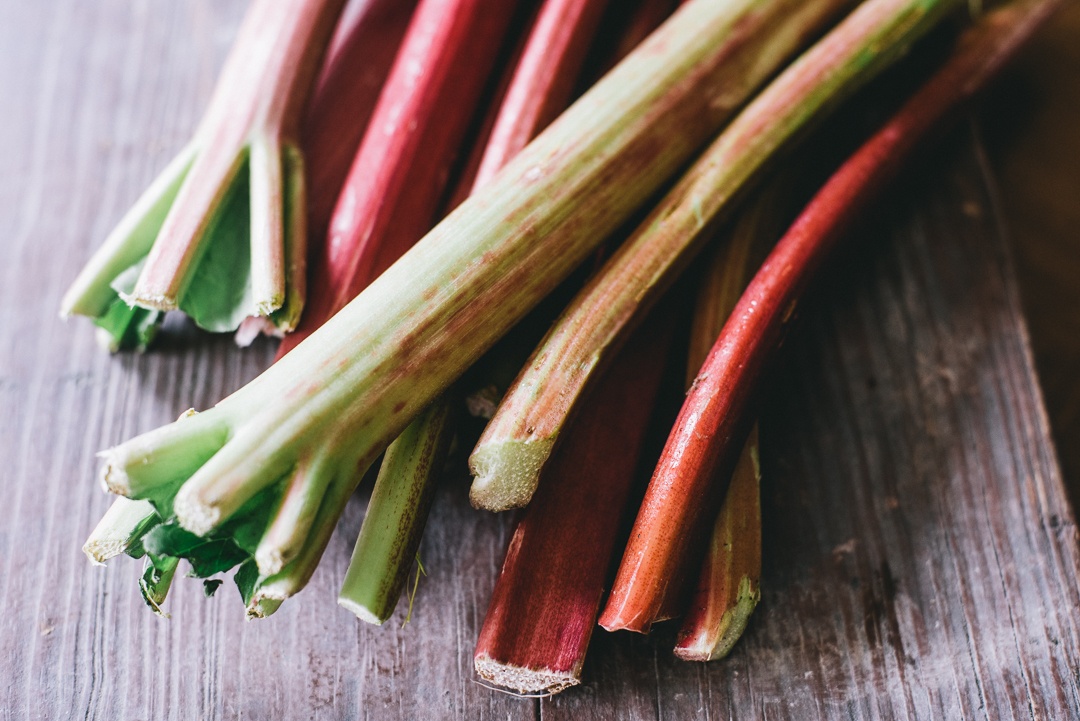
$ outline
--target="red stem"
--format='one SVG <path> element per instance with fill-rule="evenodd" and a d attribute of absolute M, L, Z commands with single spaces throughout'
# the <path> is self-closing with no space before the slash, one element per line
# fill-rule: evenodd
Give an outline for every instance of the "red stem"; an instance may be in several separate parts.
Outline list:
<path fill-rule="evenodd" d="M 533 26 L 494 124 L 474 181 L 474 188 L 486 183 L 509 160 L 568 105 L 590 45 L 608 0 L 546 0 L 541 8 Z"/>
<path fill-rule="evenodd" d="M 277 356 L 281 357 L 337 312 L 431 228 L 458 147 L 464 136 L 499 51 L 504 34 L 517 3 L 511 0 L 489 3 L 482 0 L 421 0 L 338 201 L 331 221 L 325 251 L 316 258 L 309 303 L 297 330 L 284 339 Z"/>
<path fill-rule="evenodd" d="M 686 578 L 688 566 L 701 558 L 690 550 L 701 547 L 723 492 L 711 481 L 729 475 L 747 431 L 747 409 L 765 365 L 779 344 L 799 298 L 822 263 L 860 213 L 899 172 L 910 153 L 922 139 L 952 119 L 1052 11 L 1059 0 L 1021 0 L 990 13 L 962 36 L 946 65 L 829 179 L 773 250 L 744 293 L 698 375 L 672 431 L 645 496 L 611 594 L 600 621 L 605 628 L 647 632 L 668 595 L 679 592 L 672 580 Z"/>
<path fill-rule="evenodd" d="M 544 480 L 517 525 L 489 606 L 473 658 L 478 672 L 484 678 L 523 693 L 555 693 L 578 682 L 628 503 L 645 432 L 651 418 L 673 334 L 670 302 L 651 314 L 651 319 L 637 331 L 616 362 L 601 379 L 544 469 Z"/>
<path fill-rule="evenodd" d="M 308 187 L 308 215 L 309 251 L 313 256 L 322 252 L 327 228 L 337 199 L 345 181 L 413 13 L 417 0 L 370 0 L 360 12 L 346 17 L 338 31 L 304 117 L 301 136 Z"/>

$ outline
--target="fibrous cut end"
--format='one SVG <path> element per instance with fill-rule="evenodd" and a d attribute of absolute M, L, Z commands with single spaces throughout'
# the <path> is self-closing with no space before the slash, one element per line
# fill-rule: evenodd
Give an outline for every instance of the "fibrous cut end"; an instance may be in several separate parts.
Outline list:
<path fill-rule="evenodd" d="M 673 653 L 679 658 L 688 661 L 710 661 L 720 659 L 728 655 L 745 630 L 751 616 L 760 598 L 760 590 L 758 584 L 748 577 L 743 577 L 740 582 L 736 604 L 723 614 L 716 629 L 704 629 L 692 636 L 681 637 Z"/>
<path fill-rule="evenodd" d="M 105 491 L 128 498 L 131 494 L 131 484 L 127 473 L 115 457 L 115 449 L 109 449 L 98 454 L 104 461 L 101 473 L 101 485 Z"/>
<path fill-rule="evenodd" d="M 377 626 L 381 626 L 385 621 L 363 605 L 344 597 L 338 597 L 338 604 L 352 613 L 361 620 L 367 623 Z"/>
<path fill-rule="evenodd" d="M 219 509 L 199 499 L 189 486 L 183 486 L 177 494 L 173 503 L 173 511 L 179 524 L 186 530 L 198 536 L 204 536 L 213 530 L 221 519 L 221 514 Z"/>
<path fill-rule="evenodd" d="M 479 445 L 469 459 L 470 469 L 474 476 L 470 492 L 470 501 L 474 507 L 494 511 L 501 511 L 525 506 L 529 503 L 538 485 L 540 472 L 551 453 L 555 440 L 546 438 L 533 441 L 506 441 Z"/>
<path fill-rule="evenodd" d="M 475 672 L 483 679 L 520 695 L 543 696 L 553 695 L 581 683 L 580 670 L 566 671 L 546 668 L 538 669 L 527 668 L 499 662 L 482 653 L 474 659 Z"/>
<path fill-rule="evenodd" d="M 82 550 L 90 562 L 96 565 L 105 565 L 106 561 L 123 553 L 126 549 L 126 545 L 122 539 L 112 538 L 107 539 L 90 539 L 83 545 Z"/>

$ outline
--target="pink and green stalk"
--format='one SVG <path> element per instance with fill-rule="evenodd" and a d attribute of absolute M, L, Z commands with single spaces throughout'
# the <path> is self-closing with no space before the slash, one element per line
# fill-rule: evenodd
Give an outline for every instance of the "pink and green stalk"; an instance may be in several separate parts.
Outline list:
<path fill-rule="evenodd" d="M 314 260 L 311 301 L 296 332 L 284 338 L 277 357 L 285 355 L 344 306 L 431 229 L 436 220 L 450 171 L 495 62 L 517 3 L 513 0 L 491 3 L 480 0 L 420 0 L 371 121 L 337 201 L 322 254 Z"/>
<path fill-rule="evenodd" d="M 159 552 L 186 557 L 197 542 L 230 544 L 241 565 L 237 578 L 251 603 L 280 603 L 309 577 L 349 493 L 373 459 L 477 358 L 546 295 L 700 149 L 750 93 L 843 4 L 838 0 L 742 0 L 720 3 L 696 0 L 685 6 L 512 160 L 493 180 L 458 208 L 320 329 L 249 384 L 206 411 L 142 435 L 104 452 L 104 484 L 119 495 L 151 500 L 165 521 L 152 531 Z M 275 575 L 260 574 L 252 557 L 271 510 L 281 505 L 287 487 L 298 504 L 319 509 L 295 533 L 306 538 L 298 555 Z"/>
<path fill-rule="evenodd" d="M 327 233 L 333 210 L 410 22 L 417 0 L 365 0 L 350 7 L 339 25 L 306 111 L 302 125 L 301 144 L 305 160 L 305 182 L 310 191 L 307 198 L 307 236 L 308 258 L 318 257 L 326 252 Z M 236 332 L 236 343 L 246 347 L 260 334 L 282 337 L 284 331 L 266 317 L 248 317 Z M 308 299 L 327 292 L 321 285 L 315 283 L 308 291 Z"/>
<path fill-rule="evenodd" d="M 335 197 L 347 173 L 411 15 L 413 2 L 398 0 L 373 0 L 364 5 L 338 28 L 337 35 L 306 110 L 301 134 L 307 185 L 312 189 L 307 206 L 308 239 L 317 247 L 323 243 Z M 89 559 L 98 564 L 123 553 L 140 555 L 139 540 L 161 520 L 149 502 L 117 498 L 82 547 Z M 268 319 L 247 318 L 237 336 L 255 321 L 253 330 L 256 334 L 266 324 L 272 333 L 278 330 Z M 168 584 L 156 583 L 159 607 Z"/>
<path fill-rule="evenodd" d="M 564 110 L 570 99 L 590 45 L 608 0 L 545 0 L 534 23 L 497 116 L 474 179 L 474 188 L 486 183 L 540 131 Z"/>
<path fill-rule="evenodd" d="M 94 318 L 107 334 L 109 348 L 146 347 L 163 312 L 180 308 L 206 329 L 217 331 L 234 330 L 246 316 L 264 316 L 285 331 L 295 326 L 304 302 L 306 264 L 303 158 L 299 148 L 299 123 L 304 105 L 344 0 L 256 0 L 248 11 L 204 117 L 193 138 L 136 203 L 89 262 L 62 300 L 61 315 L 79 314 Z"/>
<path fill-rule="evenodd" d="M 441 396 L 392 443 L 383 461 L 338 601 L 364 621 L 381 625 L 393 612 L 421 540 L 442 459 L 454 433 L 453 424 L 447 422 L 450 400 Z M 482 185 L 565 107 L 604 3 L 593 0 L 549 0 L 540 10 L 498 112 L 483 155 L 472 179 L 474 188 Z"/>
<path fill-rule="evenodd" d="M 477 0 L 423 0 L 417 8 L 338 200 L 316 270 L 312 301 L 301 328 L 279 347 L 279 359 L 402 254 L 430 228 L 458 144 L 475 112 L 474 105 L 487 81 L 515 3 L 502 3 L 492 12 Z M 311 469 L 302 469 L 302 476 L 311 480 L 288 488 L 285 501 L 275 513 L 254 557 L 261 575 L 269 576 L 279 571 L 303 546 L 316 505 L 326 483 L 320 459 Z M 365 527 L 398 527 L 387 519 L 390 506 L 375 503 L 376 519 Z M 369 570 L 386 564 L 368 563 Z M 418 438 L 415 428 L 408 438 Z M 365 547 L 383 548 L 366 542 Z"/>
<path fill-rule="evenodd" d="M 673 281 L 698 250 L 711 225 L 784 144 L 899 55 L 915 40 L 958 4 L 958 0 L 868 0 L 786 70 L 729 125 L 563 313 L 510 388 L 469 459 L 474 478 L 470 496 L 476 506 L 496 511 L 526 505 L 537 487 L 540 472 L 576 403 L 595 371 L 620 344 L 635 321 Z"/>
<path fill-rule="evenodd" d="M 768 359 L 777 347 L 803 291 L 854 219 L 899 171 L 918 143 L 962 107 L 1054 8 L 1056 0 L 1021 0 L 989 13 L 964 35 L 943 68 L 828 180 L 773 250 L 744 293 L 705 362 L 676 422 L 646 493 L 601 621 L 602 626 L 646 632 L 675 585 L 707 533 L 710 516 L 718 505 L 716 477 L 735 462 L 744 434 L 746 410 Z"/>

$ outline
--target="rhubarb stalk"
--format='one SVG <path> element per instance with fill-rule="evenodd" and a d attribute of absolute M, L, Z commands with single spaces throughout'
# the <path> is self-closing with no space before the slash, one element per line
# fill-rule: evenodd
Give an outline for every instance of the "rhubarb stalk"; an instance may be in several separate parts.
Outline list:
<path fill-rule="evenodd" d="M 607 373 L 603 375 L 544 472 L 545 481 L 517 523 L 481 629 L 474 655 L 474 666 L 479 677 L 523 694 L 556 693 L 580 682 L 583 665 L 627 511 L 644 436 L 651 419 L 674 334 L 674 306 L 666 302 L 639 329 Z"/>
<path fill-rule="evenodd" d="M 339 26 L 336 42 L 332 47 L 307 109 L 302 131 L 302 145 L 306 161 L 307 184 L 314 190 L 308 200 L 308 239 L 317 246 L 323 241 L 337 191 L 344 180 L 395 54 L 411 15 L 412 2 L 398 0 L 371 0 Z M 91 561 L 100 564 L 122 553 L 138 557 L 143 555 L 140 539 L 161 520 L 150 502 L 117 498 L 84 544 L 83 550 Z M 157 583 L 157 605 L 163 601 L 164 584 Z M 274 326 L 265 319 L 258 319 L 275 330 Z M 253 330 L 258 333 L 261 324 L 255 324 Z"/>
<path fill-rule="evenodd" d="M 390 617 L 405 585 L 409 570 L 416 555 L 433 498 L 438 475 L 443 469 L 452 436 L 449 404 L 437 402 L 418 417 L 387 449 L 341 591 L 338 602 L 363 620 L 378 625 Z"/>
<path fill-rule="evenodd" d="M 627 329 L 674 280 L 700 246 L 709 227 L 784 143 L 906 50 L 909 45 L 959 3 L 955 0 L 868 0 L 787 69 L 732 122 L 562 314 L 510 388 L 469 459 L 474 478 L 470 497 L 475 506 L 497 511 L 527 504 L 536 488 L 539 474 L 574 406 L 594 372 L 621 343 Z"/>
<path fill-rule="evenodd" d="M 447 422 L 450 401 L 443 396 L 424 412 L 391 445 L 384 458 L 339 597 L 339 603 L 367 622 L 381 624 L 392 614 L 418 549 L 441 464 L 454 432 L 453 425 Z M 516 153 L 565 106 L 603 4 L 595 0 L 548 0 L 540 11 L 496 117 L 495 125 L 472 181 L 474 186 L 482 185 Z"/>
<path fill-rule="evenodd" d="M 741 635 L 760 597 L 761 548 L 760 469 L 758 458 L 757 430 L 755 426 L 741 452 L 713 528 L 696 589 L 675 650 L 676 655 L 687 660 L 710 660 L 725 656 Z M 765 242 L 774 237 L 772 223 L 778 215 L 776 207 L 785 190 L 781 183 L 775 181 L 739 219 L 729 242 L 718 249 L 711 261 L 699 293 L 691 330 L 687 386 L 692 385 L 702 364 L 744 289 L 752 270 L 751 259 Z M 681 599 L 671 599 L 658 615 L 662 618 L 680 615 Z"/>
<path fill-rule="evenodd" d="M 106 332 L 109 348 L 146 347 L 165 310 L 182 309 L 202 327 L 215 331 L 234 330 L 246 316 L 265 316 L 284 331 L 295 326 L 303 305 L 306 280 L 303 160 L 298 143 L 300 113 L 345 0 L 256 0 L 248 11 L 204 117 L 194 137 L 137 202 L 82 271 L 63 299 L 61 313 L 90 316 Z"/>
<path fill-rule="evenodd" d="M 335 207 L 323 255 L 315 259 L 312 280 L 315 291 L 298 329 L 281 343 L 277 357 L 282 357 L 344 306 L 433 227 L 451 167 L 494 63 L 517 3 L 510 0 L 493 3 L 476 0 L 421 0 Z"/>
<path fill-rule="evenodd" d="M 673 306 L 658 309 L 597 386 L 567 442 L 557 452 L 545 472 L 546 480 L 535 500 L 518 521 L 482 627 L 474 654 L 474 666 L 479 677 L 522 694 L 553 694 L 580 683 L 583 666 L 629 498 L 645 431 L 649 425 L 673 334 Z M 636 34 L 624 47 L 631 48 L 642 38 Z M 636 26 L 630 30 L 641 34 L 643 28 Z"/>
<path fill-rule="evenodd" d="M 460 206 L 332 319 L 256 379 L 209 410 L 142 435 L 104 452 L 104 483 L 119 495 L 150 500 L 165 520 L 144 537 L 175 556 L 215 553 L 206 569 L 242 563 L 237 580 L 252 603 L 274 606 L 301 588 L 313 569 L 346 499 L 368 465 L 409 422 L 684 165 L 760 82 L 843 4 L 842 0 L 744 0 L 720 3 L 696 0 L 685 6 L 522 151 L 494 179 Z M 312 467 L 327 478 L 326 490 L 299 554 L 274 576 L 260 579 L 253 556 L 272 509 L 280 505 L 284 492 Z M 768 154 L 772 149 L 750 145 L 747 155 Z"/>
<path fill-rule="evenodd" d="M 541 7 L 501 105 L 474 180 L 474 188 L 483 185 L 541 130 L 549 124 L 568 104 L 590 44 L 608 0 L 546 0 Z"/>
<path fill-rule="evenodd" d="M 895 177 L 918 142 L 952 116 L 979 89 L 1054 8 L 1056 0 L 1021 0 L 991 12 L 964 34 L 944 67 L 830 178 L 777 245 L 749 285 L 713 347 L 685 403 L 648 488 L 600 623 L 606 628 L 647 631 L 673 582 L 682 576 L 692 548 L 697 547 L 718 499 L 714 481 L 723 468 L 732 466 L 744 435 L 745 413 L 767 361 L 778 345 L 794 309 L 809 281 L 861 210 Z"/>

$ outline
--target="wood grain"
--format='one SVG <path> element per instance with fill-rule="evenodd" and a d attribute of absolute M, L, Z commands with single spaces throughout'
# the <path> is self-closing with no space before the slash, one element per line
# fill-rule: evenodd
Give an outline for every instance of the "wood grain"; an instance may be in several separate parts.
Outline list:
<path fill-rule="evenodd" d="M 991 181 L 969 135 L 960 134 L 910 179 L 853 239 L 852 250 L 806 307 L 762 417 L 766 544 L 762 602 L 746 636 L 728 661 L 706 666 L 674 661 L 672 628 L 648 638 L 597 633 L 582 688 L 546 701 L 508 697 L 473 681 L 472 649 L 505 545 L 509 519 L 472 510 L 461 470 L 447 475 L 421 553 L 430 575 L 420 585 L 411 623 L 403 627 L 401 610 L 383 629 L 364 626 L 333 603 L 363 514 L 363 494 L 350 507 L 310 587 L 269 621 L 247 623 L 231 586 L 205 600 L 197 583 L 177 581 L 165 622 L 146 612 L 135 588 L 139 564 L 121 561 L 106 569 L 89 567 L 78 548 L 109 501 L 93 482 L 97 450 L 172 419 L 185 407 L 206 407 L 257 373 L 272 357 L 269 343 L 243 351 L 174 323 L 162 346 L 145 356 L 108 356 L 96 347 L 89 324 L 56 320 L 59 295 L 103 235 L 193 130 L 243 9 L 240 0 L 52 0 L 34 3 L 0 0 L 0 98 L 0 224 L 7 232 L 0 298 L 0 442 L 6 463 L 0 484 L 0 719 L 445 718 L 643 719 L 654 718 L 1080 719 L 1077 535 L 1050 444 Z"/>

